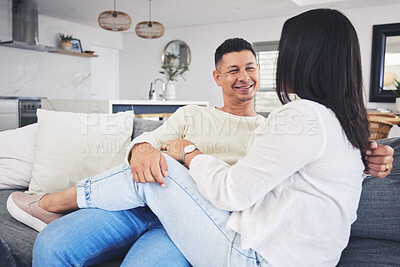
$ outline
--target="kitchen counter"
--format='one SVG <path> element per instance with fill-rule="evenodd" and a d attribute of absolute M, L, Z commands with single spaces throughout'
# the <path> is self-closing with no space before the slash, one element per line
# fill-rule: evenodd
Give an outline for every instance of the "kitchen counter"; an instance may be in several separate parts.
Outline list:
<path fill-rule="evenodd" d="M 133 110 L 135 114 L 171 113 L 175 112 L 180 107 L 187 105 L 194 105 L 209 106 L 209 101 L 168 101 L 146 100 L 103 100 L 81 99 L 42 99 L 42 108 L 47 110 L 62 111 L 88 113 L 113 113 L 130 110 Z"/>

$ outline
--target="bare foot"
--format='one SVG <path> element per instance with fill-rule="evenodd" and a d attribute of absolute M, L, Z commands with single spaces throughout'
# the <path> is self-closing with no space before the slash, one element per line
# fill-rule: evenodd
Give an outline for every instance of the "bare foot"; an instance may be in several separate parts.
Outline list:
<path fill-rule="evenodd" d="M 40 200 L 38 204 L 41 209 L 51 212 L 60 213 L 67 213 L 79 209 L 77 202 L 77 194 L 76 187 L 74 186 L 67 189 L 57 192 L 44 195 Z"/>

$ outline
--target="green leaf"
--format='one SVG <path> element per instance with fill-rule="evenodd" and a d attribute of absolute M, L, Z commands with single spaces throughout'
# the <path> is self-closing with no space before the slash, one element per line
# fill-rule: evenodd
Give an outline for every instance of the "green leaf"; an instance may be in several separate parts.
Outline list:
<path fill-rule="evenodd" d="M 189 70 L 188 66 L 183 65 L 185 64 L 177 65 L 176 66 L 174 58 L 175 59 L 179 57 L 170 53 L 166 55 L 167 59 L 167 63 L 162 65 L 161 68 L 163 69 L 160 73 L 165 75 L 165 78 L 169 81 L 177 81 L 179 77 L 181 77 L 185 80 L 183 74 Z M 173 59 L 173 60 L 169 60 L 169 59 Z"/>

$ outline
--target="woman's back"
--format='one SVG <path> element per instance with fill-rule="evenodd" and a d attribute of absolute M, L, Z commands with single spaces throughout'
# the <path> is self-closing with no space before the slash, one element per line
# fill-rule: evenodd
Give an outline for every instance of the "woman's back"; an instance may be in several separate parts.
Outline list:
<path fill-rule="evenodd" d="M 355 221 L 357 207 L 361 191 L 363 165 L 359 151 L 351 145 L 334 113 L 321 104 L 306 100 L 299 100 L 287 104 L 269 115 L 267 122 L 256 129 L 248 154 L 229 170 L 226 180 L 227 189 L 214 194 L 218 185 L 210 183 L 205 187 L 199 187 L 200 193 L 219 196 L 210 202 L 218 207 L 234 211 L 226 226 L 241 234 L 242 248 L 253 248 L 273 265 L 280 266 L 310 266 L 335 265 L 339 260 L 341 251 L 347 245 L 351 223 Z M 220 169 L 211 167 L 216 184 L 227 174 Z M 192 167 L 190 171 L 194 178 L 210 172 L 209 168 L 203 171 Z"/>

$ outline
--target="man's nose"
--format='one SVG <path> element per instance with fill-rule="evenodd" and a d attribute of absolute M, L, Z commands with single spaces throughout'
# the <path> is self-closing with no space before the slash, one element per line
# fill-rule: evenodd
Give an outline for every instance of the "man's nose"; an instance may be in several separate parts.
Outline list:
<path fill-rule="evenodd" d="M 239 80 L 242 81 L 246 81 L 250 79 L 248 78 L 250 78 L 248 74 L 245 70 L 241 70 L 239 73 Z"/>

